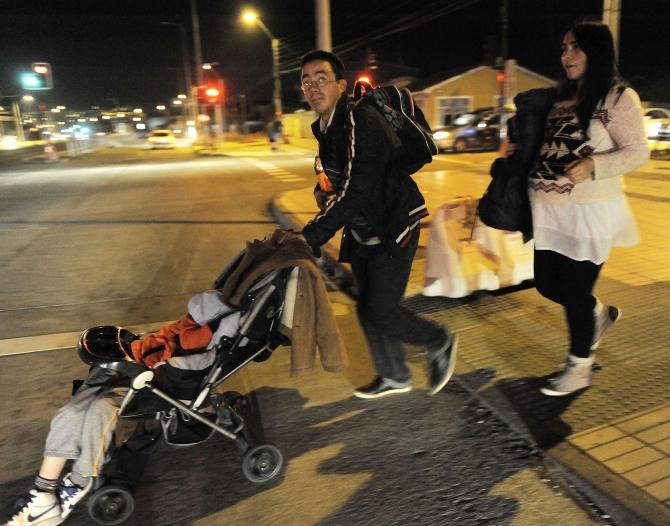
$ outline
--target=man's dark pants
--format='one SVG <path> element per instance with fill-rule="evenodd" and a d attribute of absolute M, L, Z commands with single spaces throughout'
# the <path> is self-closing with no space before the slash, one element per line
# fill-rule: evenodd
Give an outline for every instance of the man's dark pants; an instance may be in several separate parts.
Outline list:
<path fill-rule="evenodd" d="M 419 230 L 417 226 L 406 248 L 396 248 L 391 254 L 381 245 L 367 246 L 359 244 L 352 240 L 351 261 L 352 270 L 358 290 L 357 314 L 367 340 L 375 367 L 379 376 L 401 382 L 410 380 L 410 373 L 405 360 L 405 354 L 401 342 L 424 347 L 428 351 L 439 348 L 445 340 L 446 334 L 444 329 L 420 317 L 400 305 L 409 278 L 412 262 L 417 249 L 419 238 Z"/>

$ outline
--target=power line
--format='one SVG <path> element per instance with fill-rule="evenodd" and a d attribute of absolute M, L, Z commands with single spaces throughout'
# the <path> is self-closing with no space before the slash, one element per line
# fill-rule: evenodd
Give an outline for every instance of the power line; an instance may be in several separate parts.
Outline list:
<path fill-rule="evenodd" d="M 437 0 L 422 6 L 421 10 L 416 10 L 412 13 L 399 18 L 388 24 L 370 33 L 335 46 L 333 51 L 339 54 L 344 54 L 358 48 L 380 39 L 403 32 L 432 21 L 479 2 L 481 0 L 454 0 L 445 6 L 444 0 Z M 298 54 L 293 58 L 282 62 L 282 74 L 298 71 L 302 54 Z"/>

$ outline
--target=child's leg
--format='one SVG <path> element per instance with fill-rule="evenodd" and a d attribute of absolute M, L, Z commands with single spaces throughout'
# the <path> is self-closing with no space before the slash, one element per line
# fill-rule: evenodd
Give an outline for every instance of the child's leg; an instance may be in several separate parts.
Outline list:
<path fill-rule="evenodd" d="M 40 477 L 47 480 L 58 480 L 67 460 L 66 458 L 45 456 L 43 459 L 38 475 Z"/>
<path fill-rule="evenodd" d="M 80 430 L 79 445 L 80 451 L 72 466 L 71 481 L 80 486 L 85 486 L 88 482 L 90 477 L 98 476 L 106 459 L 109 446 L 113 438 L 118 418 L 118 410 L 123 399 L 122 395 L 110 391 L 96 397 L 91 403 L 86 413 Z"/>

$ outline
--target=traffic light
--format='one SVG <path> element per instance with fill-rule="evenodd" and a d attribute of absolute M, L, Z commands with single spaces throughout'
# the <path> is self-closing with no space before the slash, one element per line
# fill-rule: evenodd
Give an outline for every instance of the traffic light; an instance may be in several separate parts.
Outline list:
<path fill-rule="evenodd" d="M 503 71 L 499 71 L 496 77 L 497 81 L 500 85 L 504 84 L 505 80 L 505 74 Z"/>
<path fill-rule="evenodd" d="M 31 67 L 31 72 L 22 74 L 21 81 L 22 87 L 27 90 L 48 90 L 53 88 L 53 84 L 51 67 L 49 63 L 39 62 L 41 63 L 33 63 Z"/>
<path fill-rule="evenodd" d="M 217 86 L 213 85 L 204 85 L 198 87 L 198 99 L 200 103 L 205 104 L 217 104 L 221 102 L 222 96 L 222 89 Z"/>
<path fill-rule="evenodd" d="M 372 70 L 378 69 L 377 58 L 376 54 L 369 51 L 368 56 L 368 67 L 371 71 Z"/>

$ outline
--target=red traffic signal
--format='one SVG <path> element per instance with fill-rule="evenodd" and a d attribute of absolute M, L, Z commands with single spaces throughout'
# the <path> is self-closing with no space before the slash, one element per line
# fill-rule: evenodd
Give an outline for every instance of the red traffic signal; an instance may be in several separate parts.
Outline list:
<path fill-rule="evenodd" d="M 217 104 L 221 102 L 222 96 L 222 91 L 219 87 L 210 85 L 204 85 L 198 87 L 198 99 L 201 103 L 206 104 Z"/>
<path fill-rule="evenodd" d="M 505 73 L 501 71 L 497 73 L 497 82 L 500 84 L 504 83 L 505 79 Z"/>

